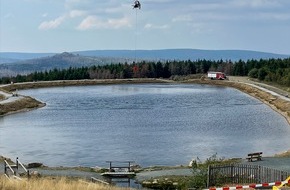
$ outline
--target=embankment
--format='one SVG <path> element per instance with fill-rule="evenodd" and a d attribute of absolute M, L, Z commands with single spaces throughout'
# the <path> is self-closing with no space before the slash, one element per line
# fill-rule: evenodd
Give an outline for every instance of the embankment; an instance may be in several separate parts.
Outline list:
<path fill-rule="evenodd" d="M 24 96 L 17 100 L 2 104 L 0 104 L 0 116 L 1 116 L 18 112 L 27 111 L 45 106 L 45 104 L 41 102 L 30 97 Z"/>
<path fill-rule="evenodd" d="M 279 96 L 272 95 L 272 94 L 254 86 L 249 84 L 237 82 L 228 81 L 210 80 L 190 80 L 186 82 L 188 83 L 192 83 L 205 84 L 212 85 L 225 86 L 235 88 L 254 97 L 258 99 L 264 103 L 269 106 L 274 110 L 279 113 L 284 117 L 285 117 L 289 124 L 290 124 L 290 101 L 288 101 L 284 99 Z"/>
<path fill-rule="evenodd" d="M 288 101 L 265 91 L 249 84 L 231 81 L 208 80 L 192 79 L 191 80 L 181 81 L 184 83 L 192 83 L 214 85 L 225 86 L 235 88 L 256 98 L 263 102 L 282 115 L 286 118 L 290 125 L 290 101 Z M 83 80 L 61 81 L 49 81 L 39 82 L 17 83 L 13 84 L 4 86 L 0 88 L 0 89 L 11 92 L 20 89 L 46 88 L 47 87 L 70 86 L 96 85 L 119 84 L 127 84 L 150 83 L 169 83 L 176 82 L 171 80 L 157 79 L 107 79 L 105 80 Z M 24 97 L 22 100 L 5 104 L 0 104 L 1 108 L 0 115 L 6 114 L 12 112 L 25 110 L 39 107 L 44 106 L 44 104 L 32 98 L 28 97 Z"/>
<path fill-rule="evenodd" d="M 17 90 L 25 89 L 42 88 L 54 87 L 71 86 L 77 86 L 94 85 L 98 85 L 119 84 L 131 84 L 152 83 L 163 83 L 170 82 L 169 80 L 157 79 L 101 79 L 99 80 L 72 80 L 52 81 L 44 81 L 34 82 L 20 83 L 16 83 L 2 87 L 2 89 L 11 92 Z"/>

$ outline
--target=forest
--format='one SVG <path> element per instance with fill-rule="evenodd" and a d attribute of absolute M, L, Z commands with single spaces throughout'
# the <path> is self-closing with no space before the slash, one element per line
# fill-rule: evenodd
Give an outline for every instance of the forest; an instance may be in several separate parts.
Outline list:
<path fill-rule="evenodd" d="M 13 82 L 51 81 L 56 80 L 69 80 L 92 79 L 117 79 L 140 78 L 171 78 L 174 76 L 183 76 L 195 74 L 205 74 L 209 71 L 216 71 L 223 72 L 227 75 L 238 76 L 247 76 L 258 79 L 258 80 L 268 82 L 273 82 L 281 85 L 290 87 L 290 58 L 284 59 L 265 59 L 244 61 L 240 60 L 235 62 L 219 60 L 220 61 L 200 60 L 193 61 L 189 60 L 181 61 L 175 61 L 177 60 L 163 62 L 159 61 L 156 62 L 152 61 L 145 61 L 129 64 L 128 63 L 122 64 L 121 63 L 77 68 L 78 67 L 71 67 L 67 69 L 57 69 L 41 72 L 36 72 L 25 75 L 18 75 L 14 77 L 8 77 L 0 78 L 0 84 L 7 84 Z"/>

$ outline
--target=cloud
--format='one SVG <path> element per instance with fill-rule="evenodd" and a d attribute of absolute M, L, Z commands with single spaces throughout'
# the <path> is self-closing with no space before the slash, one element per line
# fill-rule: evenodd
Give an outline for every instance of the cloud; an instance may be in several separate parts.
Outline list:
<path fill-rule="evenodd" d="M 172 19 L 172 22 L 183 22 L 186 21 L 184 22 L 191 21 L 192 21 L 192 15 L 188 14 L 186 15 L 179 15 Z"/>
<path fill-rule="evenodd" d="M 146 29 L 166 29 L 170 28 L 170 26 L 166 24 L 162 25 L 156 25 L 149 23 L 148 23 L 143 27 Z"/>
<path fill-rule="evenodd" d="M 101 19 L 100 17 L 94 16 L 88 16 L 81 22 L 77 28 L 79 30 L 99 29 L 117 29 L 125 27 L 131 27 L 131 25 L 129 19 L 125 17 L 118 19 Z"/>
<path fill-rule="evenodd" d="M 54 29 L 58 27 L 64 22 L 66 18 L 65 16 L 60 16 L 62 17 L 59 17 L 53 20 L 49 21 L 45 21 L 40 24 L 38 28 L 40 30 L 47 30 Z"/>
<path fill-rule="evenodd" d="M 78 10 L 71 10 L 69 13 L 69 17 L 72 18 L 80 17 L 86 15 L 86 11 Z"/>
<path fill-rule="evenodd" d="M 267 0 L 235 0 L 237 1 L 233 1 L 230 3 L 238 7 L 242 7 L 259 8 L 267 8 L 280 7 L 281 5 L 279 1 Z"/>
<path fill-rule="evenodd" d="M 230 22 L 235 23 L 242 21 L 252 22 L 260 20 L 289 20 L 289 13 L 282 8 L 289 6 L 289 0 L 288 4 L 285 0 L 193 0 L 184 0 L 180 1 L 172 0 L 148 0 L 144 1 L 141 1 L 142 5 L 140 20 L 140 22 L 151 19 L 158 20 L 159 23 L 169 23 L 171 24 L 158 25 L 149 23 L 143 27 L 146 29 L 166 29 L 174 25 L 179 23 L 183 26 L 191 26 L 197 23 L 206 25 L 209 24 Z M 131 27 L 134 15 L 132 16 L 132 7 L 131 7 L 133 0 L 120 1 L 120 0 L 64 0 L 64 12 L 59 14 L 64 15 L 54 20 L 44 22 L 40 24 L 39 29 L 44 30 L 54 29 L 58 27 L 66 21 L 71 20 L 73 21 L 69 23 L 80 23 L 76 26 L 71 27 L 79 30 L 100 29 L 115 29 L 125 27 Z"/>

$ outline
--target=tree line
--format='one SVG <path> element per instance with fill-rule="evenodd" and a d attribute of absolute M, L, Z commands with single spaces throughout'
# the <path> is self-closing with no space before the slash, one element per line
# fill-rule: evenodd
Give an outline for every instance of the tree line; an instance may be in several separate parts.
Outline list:
<path fill-rule="evenodd" d="M 193 61 L 189 60 L 183 61 L 175 61 L 177 60 L 163 62 L 159 61 L 156 62 L 152 61 L 142 61 L 137 63 L 127 64 L 129 63 L 121 64 L 122 63 L 114 64 L 102 65 L 87 67 L 76 68 L 71 67 L 67 69 L 55 69 L 47 71 L 42 71 L 36 72 L 26 75 L 18 75 L 14 77 L 5 77 L 0 79 L 0 83 L 5 84 L 12 82 L 24 82 L 41 81 L 64 80 L 96 79 L 116 79 L 139 78 L 169 78 L 175 76 L 181 76 L 196 74 L 204 74 L 210 71 L 224 72 L 228 75 L 239 76 L 247 76 L 258 79 L 262 81 L 273 82 L 290 87 L 290 58 L 286 59 L 270 59 L 250 60 L 246 61 L 240 60 L 235 62 L 219 60 L 218 61 L 206 60 L 201 60 Z"/>

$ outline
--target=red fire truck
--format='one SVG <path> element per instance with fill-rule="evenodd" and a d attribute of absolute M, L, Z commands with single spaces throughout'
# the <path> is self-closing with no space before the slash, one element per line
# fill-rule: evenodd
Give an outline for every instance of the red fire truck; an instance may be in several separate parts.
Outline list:
<path fill-rule="evenodd" d="M 220 72 L 208 72 L 208 78 L 213 79 L 211 80 L 215 79 L 222 80 L 226 79 L 226 75 L 224 73 Z"/>

